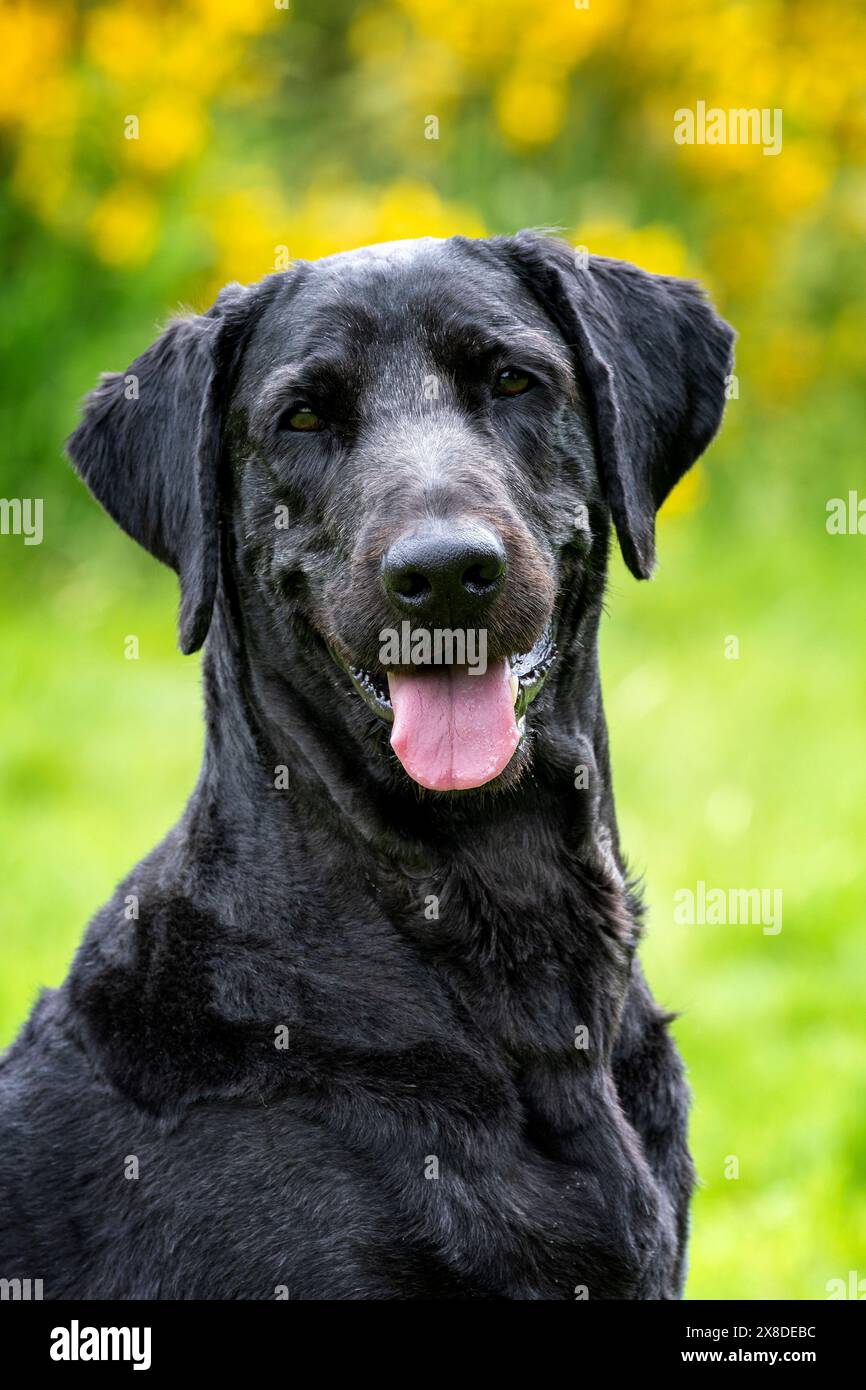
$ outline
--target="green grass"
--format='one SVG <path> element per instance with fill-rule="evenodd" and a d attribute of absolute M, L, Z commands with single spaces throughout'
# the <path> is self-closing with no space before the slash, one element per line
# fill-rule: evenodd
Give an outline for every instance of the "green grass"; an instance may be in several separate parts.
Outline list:
<path fill-rule="evenodd" d="M 717 450 L 712 471 L 717 486 L 700 514 L 664 521 L 660 529 L 661 569 L 651 585 L 638 588 L 619 565 L 611 589 L 602 650 L 621 832 L 634 869 L 645 872 L 650 914 L 645 956 L 652 985 L 663 1004 L 684 1011 L 676 1029 L 694 1091 L 693 1144 L 703 1185 L 695 1201 L 690 1298 L 822 1298 L 828 1279 L 866 1272 L 866 1074 L 863 851 L 866 835 L 862 766 L 866 656 L 862 587 L 866 537 L 829 537 L 824 527 L 825 503 L 856 470 L 859 427 L 846 405 L 827 402 L 823 413 L 775 423 Z M 677 926 L 672 895 L 702 879 L 708 886 L 780 888 L 783 895 L 782 931 L 766 936 L 759 926 Z M 724 659 L 726 636 L 739 636 L 739 660 Z M 739 1178 L 724 1176 L 730 1155 L 739 1160 Z"/>
<path fill-rule="evenodd" d="M 866 537 L 829 537 L 823 525 L 826 499 L 856 485 L 864 409 L 854 400 L 828 398 L 790 416 L 744 424 L 734 413 L 709 465 L 710 495 L 699 511 L 660 523 L 660 572 L 650 585 L 638 585 L 615 561 L 603 634 L 604 677 L 622 838 L 633 868 L 645 874 L 649 916 L 644 954 L 652 986 L 663 1005 L 683 1012 L 676 1029 L 695 1095 L 692 1138 L 703 1185 L 695 1201 L 690 1298 L 823 1298 L 828 1280 L 866 1271 L 866 1043 L 864 1039 L 863 856 L 866 822 L 862 767 L 866 657 L 862 595 Z M 182 658 L 174 648 L 175 580 L 102 521 L 57 523 L 66 496 L 59 484 L 41 549 L 2 539 L 2 798 L 8 813 L 3 841 L 0 1042 L 12 1038 L 41 986 L 61 981 L 86 921 L 125 871 L 172 825 L 194 783 L 202 741 L 197 659 Z M 782 889 L 783 931 L 770 937 L 757 926 L 680 926 L 674 922 L 673 894 L 701 879 L 711 886 Z M 139 638 L 139 660 L 123 657 L 128 633 Z M 727 636 L 739 637 L 739 660 L 724 659 Z M 732 1155 L 739 1161 L 739 1178 L 724 1176 Z"/>

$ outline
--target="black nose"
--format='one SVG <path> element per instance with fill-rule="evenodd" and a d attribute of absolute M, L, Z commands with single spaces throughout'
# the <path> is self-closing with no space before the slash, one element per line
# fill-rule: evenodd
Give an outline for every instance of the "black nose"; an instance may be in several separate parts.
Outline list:
<path fill-rule="evenodd" d="M 400 538 L 387 550 L 382 563 L 383 583 L 392 605 L 401 613 L 419 619 L 435 618 L 444 624 L 471 625 L 503 585 L 506 569 L 506 554 L 503 542 L 495 531 L 482 525 L 449 526 L 439 523 Z"/>

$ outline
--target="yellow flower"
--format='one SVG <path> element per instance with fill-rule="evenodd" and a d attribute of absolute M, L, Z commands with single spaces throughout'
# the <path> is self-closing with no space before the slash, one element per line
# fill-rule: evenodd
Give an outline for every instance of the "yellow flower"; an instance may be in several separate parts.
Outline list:
<path fill-rule="evenodd" d="M 176 82 L 182 91 L 219 92 L 243 63 L 249 39 L 272 23 L 290 21 L 290 15 L 261 0 L 187 0 L 187 4 L 165 7 L 136 0 L 125 0 L 93 10 L 87 21 L 84 50 L 91 63 L 123 87 L 128 99 L 137 100 L 140 92 Z"/>
<path fill-rule="evenodd" d="M 181 93 L 166 94 L 155 97 L 142 105 L 141 110 L 135 113 L 139 119 L 138 139 L 123 140 L 126 153 L 131 162 L 155 174 L 162 174 L 198 153 L 203 145 L 206 133 L 206 123 L 201 109 L 197 103 L 188 99 Z"/>
<path fill-rule="evenodd" d="M 562 81 L 551 80 L 548 76 L 518 68 L 511 73 L 499 87 L 496 96 L 496 113 L 500 128 L 507 139 L 519 148 L 550 143 L 560 133 L 566 112 L 566 88 Z"/>
<path fill-rule="evenodd" d="M 338 180 L 317 183 L 296 207 L 288 208 L 269 189 L 249 189 L 223 197 L 211 211 L 209 220 L 218 251 L 218 270 L 210 287 L 214 292 L 225 279 L 255 280 L 298 259 L 316 259 L 373 242 L 396 240 L 417 236 L 482 235 L 484 228 L 474 211 L 459 204 L 445 203 L 431 187 L 422 181 L 399 181 L 381 190 L 370 190 Z"/>
<path fill-rule="evenodd" d="M 785 146 L 780 156 L 768 161 L 773 167 L 766 173 L 766 199 L 769 207 L 783 216 L 790 216 L 812 207 L 823 198 L 829 185 L 832 166 L 828 150 L 816 144 L 796 141 Z"/>
<path fill-rule="evenodd" d="M 658 224 L 649 224 L 639 228 L 632 228 L 613 220 L 584 221 L 572 235 L 571 240 L 576 245 L 585 246 L 590 253 L 632 262 L 653 273 L 679 276 L 699 273 L 690 267 L 686 247 L 672 228 Z"/>
<path fill-rule="evenodd" d="M 473 0 L 472 4 L 451 0 L 432 6 L 425 0 L 400 0 L 401 8 L 410 16 L 417 31 L 425 38 L 438 40 L 451 50 L 467 68 L 477 71 L 489 70 L 507 60 L 508 53 L 513 50 L 516 41 L 515 24 L 516 0 Z"/>
<path fill-rule="evenodd" d="M 80 104 L 80 91 L 71 77 L 60 75 L 43 84 L 43 100 L 30 111 L 21 132 L 13 173 L 12 186 L 16 194 L 43 220 L 58 228 L 69 224 L 77 211 L 74 183 L 74 140 Z"/>
<path fill-rule="evenodd" d="M 292 5 L 290 0 L 286 8 L 277 9 L 273 0 L 187 0 L 193 15 L 193 24 L 217 31 L 223 35 L 238 34 L 252 35 L 264 30 L 267 26 L 280 20 L 286 23 L 291 22 Z"/>
<path fill-rule="evenodd" d="M 399 180 L 388 187 L 380 197 L 376 215 L 376 240 L 386 241 L 425 236 L 444 237 L 455 235 L 478 236 L 484 234 L 483 225 L 475 212 L 459 204 L 446 204 L 431 186 L 418 180 Z"/>
<path fill-rule="evenodd" d="M 776 254 L 775 237 L 753 217 L 747 221 L 734 216 L 733 220 L 724 220 L 736 209 L 724 199 L 724 218 L 721 212 L 713 222 L 714 229 L 705 252 L 707 265 L 714 283 L 723 287 L 728 294 L 744 298 L 753 294 L 761 294 Z"/>
<path fill-rule="evenodd" d="M 234 93 L 239 71 L 246 57 L 244 44 L 227 41 L 219 34 L 207 29 L 199 22 L 178 25 L 165 42 L 160 53 L 158 66 L 152 69 L 148 86 L 154 86 L 158 80 L 166 89 L 173 88 L 191 97 L 205 98 L 217 93 L 221 96 Z M 263 71 L 263 64 L 259 62 L 259 70 Z"/>
<path fill-rule="evenodd" d="M 572 0 L 540 0 L 533 5 L 524 0 L 441 0 L 434 6 L 427 0 L 398 0 L 401 9 L 409 16 L 418 35 L 445 45 L 468 71 L 478 75 L 491 74 L 509 67 L 518 53 L 528 67 L 554 81 L 576 66 L 588 52 L 600 46 L 607 35 L 618 26 L 624 9 L 623 0 L 591 0 L 583 6 Z"/>
<path fill-rule="evenodd" d="M 211 287 L 214 294 L 226 280 L 253 281 L 277 269 L 282 253 L 279 248 L 286 246 L 288 257 L 295 258 L 299 253 L 289 233 L 291 219 L 287 209 L 272 190 L 265 188 L 239 190 L 220 198 L 210 213 L 209 220 L 218 253 L 217 273 Z"/>
<path fill-rule="evenodd" d="M 120 184 L 108 192 L 96 206 L 89 220 L 89 231 L 94 248 L 101 259 L 108 264 L 121 268 L 133 267 L 147 261 L 155 245 L 158 219 L 156 203 L 148 194 L 131 184 Z"/>
<path fill-rule="evenodd" d="M 0 5 L 0 54 L 2 58 L 2 80 L 0 84 L 0 121 L 12 122 L 38 113 L 43 109 L 46 98 L 46 85 L 55 80 L 61 61 L 65 58 L 68 45 L 70 22 L 69 6 L 60 3 L 49 9 L 44 4 L 9 3 Z"/>
<path fill-rule="evenodd" d="M 376 240 L 375 211 L 375 192 L 340 178 L 318 181 L 306 193 L 289 225 L 290 244 L 294 255 L 307 259 L 316 259 Z"/>
<path fill-rule="evenodd" d="M 86 18 L 85 51 L 92 64 L 118 82 L 127 83 L 136 79 L 153 80 L 154 75 L 159 73 L 162 54 L 171 40 L 164 17 L 156 15 L 137 1 L 128 3 L 103 6 L 90 12 Z"/>

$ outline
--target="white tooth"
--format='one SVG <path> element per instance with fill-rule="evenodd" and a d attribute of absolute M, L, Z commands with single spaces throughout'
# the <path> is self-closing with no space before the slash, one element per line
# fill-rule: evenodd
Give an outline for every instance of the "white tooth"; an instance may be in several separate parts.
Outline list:
<path fill-rule="evenodd" d="M 519 693 L 519 683 L 518 678 L 515 673 L 512 672 L 510 676 L 510 682 L 513 704 L 516 704 Z"/>
<path fill-rule="evenodd" d="M 525 716 L 522 716 L 518 722 L 517 726 L 518 732 L 521 737 L 525 735 L 526 727 L 526 723 Z"/>

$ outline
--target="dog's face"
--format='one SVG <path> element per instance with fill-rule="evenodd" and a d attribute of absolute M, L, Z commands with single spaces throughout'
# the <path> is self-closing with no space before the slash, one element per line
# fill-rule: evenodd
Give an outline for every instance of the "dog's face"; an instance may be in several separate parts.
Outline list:
<path fill-rule="evenodd" d="M 574 542 L 579 506 L 598 497 L 588 419 L 580 417 L 570 356 L 556 328 L 506 266 L 479 264 L 464 246 L 422 241 L 331 258 L 286 283 L 253 329 L 230 405 L 230 453 L 236 500 L 231 509 L 245 605 L 266 608 L 278 652 L 289 623 L 303 621 L 319 636 L 373 715 L 392 725 L 392 746 L 412 779 L 433 790 L 465 789 L 487 783 L 512 763 L 528 703 L 539 690 L 553 657 L 553 611 L 565 548 Z"/>
<path fill-rule="evenodd" d="M 437 793 L 508 784 L 526 763 L 529 708 L 553 668 L 564 596 L 604 568 L 611 514 L 632 572 L 645 577 L 652 568 L 654 515 L 658 504 L 712 436 L 721 414 L 732 337 L 692 287 L 598 260 L 582 266 L 561 243 L 528 235 L 485 242 L 428 240 L 392 244 L 337 256 L 223 295 L 207 317 L 176 322 L 124 377 L 106 378 L 69 448 L 74 462 L 102 502 L 129 532 L 177 569 L 182 580 L 181 643 L 189 651 L 205 638 L 221 556 L 253 646 L 274 677 L 296 682 L 299 649 L 316 680 L 355 703 L 347 724 L 367 752 Z"/>

